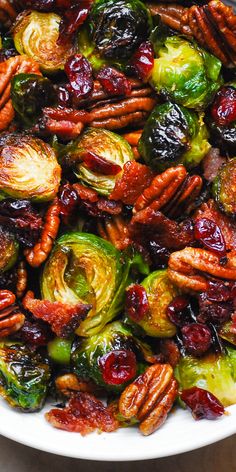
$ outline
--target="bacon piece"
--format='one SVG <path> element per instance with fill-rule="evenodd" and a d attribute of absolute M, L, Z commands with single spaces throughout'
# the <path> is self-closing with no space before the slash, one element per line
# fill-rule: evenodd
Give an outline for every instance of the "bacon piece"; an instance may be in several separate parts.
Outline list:
<path fill-rule="evenodd" d="M 79 207 L 83 210 L 90 216 L 101 218 L 107 217 L 109 215 L 118 215 L 123 211 L 123 206 L 121 202 L 117 202 L 113 200 L 109 200 L 105 197 L 99 196 L 97 192 L 94 190 L 84 186 L 81 184 L 77 183 L 72 186 L 75 191 L 76 191 L 78 196 L 80 200 L 78 203 Z"/>
<path fill-rule="evenodd" d="M 38 318 L 43 320 L 50 324 L 52 331 L 59 337 L 66 338 L 73 334 L 75 330 L 86 317 L 88 313 L 91 308 L 91 305 L 80 303 L 72 306 L 68 304 L 60 302 L 51 302 L 47 300 L 42 300 L 34 299 L 34 293 L 29 291 L 24 298 L 23 303 L 24 308 L 28 310 L 32 313 L 35 318 Z"/>
<path fill-rule="evenodd" d="M 220 156 L 220 152 L 218 148 L 211 148 L 210 150 L 204 158 L 203 161 L 203 175 L 206 180 L 210 182 L 212 182 L 217 175 L 219 169 L 222 165 L 222 164 L 226 162 L 226 158 Z"/>
<path fill-rule="evenodd" d="M 71 397 L 66 408 L 60 409 L 53 409 L 47 413 L 45 416 L 47 420 L 53 427 L 72 432 L 78 432 L 83 436 L 97 430 L 105 432 L 111 432 L 117 430 L 119 426 L 119 422 L 115 419 L 112 408 L 104 406 L 103 403 L 91 394 L 84 392 L 80 392 Z"/>
<path fill-rule="evenodd" d="M 129 161 L 124 165 L 122 177 L 117 180 L 114 188 L 109 198 L 115 200 L 120 200 L 124 203 L 129 205 L 133 205 L 139 196 L 141 195 L 145 188 L 149 186 L 151 182 L 154 177 L 154 173 L 150 169 L 148 166 L 138 163 L 134 161 Z"/>

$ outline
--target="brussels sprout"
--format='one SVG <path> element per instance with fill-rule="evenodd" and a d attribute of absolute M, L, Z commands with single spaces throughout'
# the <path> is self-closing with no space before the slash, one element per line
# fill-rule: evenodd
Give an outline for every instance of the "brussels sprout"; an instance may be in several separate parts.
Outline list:
<path fill-rule="evenodd" d="M 48 344 L 47 348 L 49 357 L 50 357 L 52 361 L 59 364 L 68 365 L 70 362 L 70 356 L 71 352 L 72 340 L 61 338 L 56 337 L 51 341 Z"/>
<path fill-rule="evenodd" d="M 171 166 L 183 163 L 187 168 L 191 168 L 199 164 L 199 163 L 210 149 L 210 145 L 207 140 L 209 136 L 201 115 L 199 118 L 198 114 L 183 107 L 170 103 L 166 103 L 155 107 L 147 121 L 144 127 L 143 133 L 139 142 L 139 150 L 145 161 L 150 167 L 156 170 L 161 171 Z"/>
<path fill-rule="evenodd" d="M 180 384 L 180 388 L 187 389 L 196 386 L 207 390 L 214 394 L 223 404 L 225 406 L 231 405 L 236 403 L 236 359 L 235 350 L 227 347 L 226 355 L 210 354 L 202 358 L 195 358 L 191 356 L 183 357 L 181 359 L 175 370 L 175 375 Z"/>
<path fill-rule="evenodd" d="M 94 235 L 85 233 L 74 232 L 63 235 L 56 243 L 53 251 L 45 267 L 42 278 L 41 289 L 43 298 L 52 301 L 61 301 L 66 303 L 75 304 L 81 301 L 93 305 L 87 317 L 80 325 L 76 334 L 83 336 L 89 336 L 95 334 L 101 330 L 105 324 L 112 320 L 122 309 L 124 297 L 124 293 L 129 270 L 129 264 L 123 255 L 108 242 Z"/>
<path fill-rule="evenodd" d="M 236 157 L 229 161 L 220 168 L 216 177 L 213 182 L 213 194 L 215 199 L 221 210 L 230 216 L 235 217 L 236 215 Z"/>
<path fill-rule="evenodd" d="M 86 184 L 90 186 L 103 195 L 110 195 L 110 194 L 114 188 L 117 178 L 120 178 L 122 169 L 126 162 L 134 159 L 133 153 L 131 148 L 127 141 L 117 134 L 107 130 L 103 129 L 88 128 L 78 140 L 67 147 L 66 152 L 66 160 L 75 166 L 75 175 Z M 96 162 L 96 156 L 104 161 L 108 164 L 107 168 L 101 165 L 100 170 Z M 86 163 L 86 158 L 89 152 L 94 160 L 94 164 L 88 167 Z M 111 167 L 115 167 L 116 171 L 111 176 L 108 172 L 113 172 Z"/>
<path fill-rule="evenodd" d="M 14 108 L 26 125 L 31 126 L 41 113 L 43 107 L 53 105 L 56 101 L 56 94 L 52 82 L 48 79 L 35 74 L 25 74 L 21 73 L 14 77 L 11 82 L 11 97 Z"/>
<path fill-rule="evenodd" d="M 40 139 L 30 136 L 20 134 L 4 135 L 0 139 L 0 197 L 4 198 L 8 196 L 20 199 L 29 199 L 37 202 L 44 201 L 48 201 L 54 198 L 58 191 L 61 175 L 61 169 L 56 159 L 55 153 L 51 147 Z"/>
<path fill-rule="evenodd" d="M 117 392 L 123 389 L 135 376 L 139 374 L 143 367 L 143 363 L 138 363 L 135 352 L 138 351 L 135 339 L 130 330 L 118 321 L 116 321 L 106 326 L 100 333 L 89 338 L 81 341 L 71 354 L 71 365 L 73 370 L 78 376 L 86 379 L 89 378 L 96 382 L 99 385 L 109 390 Z"/>
<path fill-rule="evenodd" d="M 219 88 L 222 82 L 220 74 L 221 66 L 221 62 L 215 57 L 194 44 L 181 37 L 175 36 L 170 36 L 165 39 L 164 45 L 159 48 L 158 53 L 159 58 L 155 59 L 154 64 L 149 81 L 156 91 L 168 97 L 175 102 L 188 108 L 203 109 L 210 103 L 215 93 Z"/>
<path fill-rule="evenodd" d="M 18 344 L 14 344 L 10 342 L 0 342 L 0 395 L 13 407 L 19 408 L 24 411 L 36 411 L 41 409 L 46 397 L 50 376 L 50 368 L 46 361 L 42 358 L 40 354 L 29 351 L 27 347 L 20 343 Z"/>
<path fill-rule="evenodd" d="M 234 345 L 235 347 L 236 345 L 236 333 L 231 331 L 231 329 L 233 322 L 231 321 L 229 321 L 223 324 L 223 325 L 220 329 L 219 334 L 221 338 Z"/>
<path fill-rule="evenodd" d="M 59 26 L 61 21 L 61 17 L 54 13 L 41 13 L 37 11 L 26 11 L 19 15 L 13 29 L 13 36 L 15 47 L 20 54 L 25 54 L 38 62 L 42 70 L 49 73 L 52 73 L 64 68 L 65 63 L 68 58 L 74 51 L 74 47 L 67 39 L 63 43 L 58 44 L 59 30 Z"/>
<path fill-rule="evenodd" d="M 18 256 L 19 247 L 18 243 L 10 233 L 1 227 L 0 228 L 0 246 L 1 250 L 0 269 L 0 273 L 2 273 L 12 268 L 17 260 Z"/>

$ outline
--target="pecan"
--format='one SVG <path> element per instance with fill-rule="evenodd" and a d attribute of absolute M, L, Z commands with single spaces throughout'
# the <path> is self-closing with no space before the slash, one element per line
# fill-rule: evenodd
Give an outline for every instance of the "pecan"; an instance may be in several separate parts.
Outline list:
<path fill-rule="evenodd" d="M 222 261 L 221 257 L 207 250 L 199 248 L 186 247 L 185 249 L 171 254 L 169 260 L 168 276 L 174 283 L 184 289 L 203 292 L 207 291 L 209 284 L 209 282 L 206 274 L 223 279 L 232 280 L 236 280 L 236 258 L 234 252 L 229 253 L 226 259 Z"/>
<path fill-rule="evenodd" d="M 17 332 L 23 325 L 25 320 L 25 316 L 20 312 L 19 307 L 15 304 L 16 299 L 14 294 L 7 290 L 0 290 L 0 338 L 4 338 Z"/>
<path fill-rule="evenodd" d="M 186 8 L 181 5 L 174 3 L 167 3 L 163 2 L 165 3 L 148 3 L 148 8 L 149 6 L 150 11 L 153 16 L 158 15 L 161 17 L 162 22 L 171 28 L 175 29 L 173 30 L 181 31 L 181 20 L 183 15 L 188 9 Z"/>
<path fill-rule="evenodd" d="M 52 249 L 55 238 L 56 239 L 59 228 L 60 222 L 60 217 L 59 219 L 60 211 L 60 205 L 58 199 L 55 200 L 49 207 L 46 213 L 44 220 L 44 224 L 40 240 L 32 249 L 26 249 L 24 252 L 27 262 L 33 267 L 38 267 L 46 260 Z"/>
<path fill-rule="evenodd" d="M 67 373 L 56 378 L 55 383 L 57 390 L 63 394 L 64 395 L 70 397 L 73 393 L 78 392 L 84 392 L 93 393 L 101 391 L 101 389 L 95 384 L 91 381 L 88 381 L 82 380 L 76 375 L 72 373 Z"/>
<path fill-rule="evenodd" d="M 178 386 L 176 381 L 173 376 L 173 370 L 171 366 L 167 364 L 155 364 L 151 366 L 131 384 L 125 389 L 121 395 L 119 402 L 119 411 L 126 419 L 136 418 L 140 421 L 139 429 L 143 435 L 150 435 L 155 431 L 165 422 L 167 415 L 171 409 L 178 393 Z"/>
<path fill-rule="evenodd" d="M 104 219 L 103 222 L 99 221 L 98 224 L 98 232 L 101 237 L 106 240 L 110 241 L 117 249 L 122 250 L 129 246 L 132 242 L 129 236 L 128 226 L 124 219 L 120 216 L 117 216 L 110 219 Z"/>
<path fill-rule="evenodd" d="M 25 55 L 19 55 L 11 58 L 5 61 L 0 63 L 0 131 L 7 129 L 13 119 L 15 114 L 14 110 L 10 96 L 11 88 L 11 80 L 16 74 L 23 73 L 32 73 L 36 74 L 41 75 L 38 63 Z"/>
<path fill-rule="evenodd" d="M 5 26 L 8 30 L 14 21 L 17 15 L 17 13 L 11 2 L 7 0 L 0 0 L 0 22 Z"/>
<path fill-rule="evenodd" d="M 16 294 L 17 298 L 22 298 L 25 292 L 26 292 L 27 284 L 27 273 L 26 266 L 24 261 L 20 261 L 17 268 L 17 275 Z"/>

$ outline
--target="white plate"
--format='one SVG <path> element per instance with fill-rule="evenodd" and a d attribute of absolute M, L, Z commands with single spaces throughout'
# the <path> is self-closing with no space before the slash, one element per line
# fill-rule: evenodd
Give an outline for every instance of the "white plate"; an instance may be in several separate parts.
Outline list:
<path fill-rule="evenodd" d="M 197 422 L 193 420 L 191 414 L 180 409 L 170 414 L 168 420 L 160 430 L 148 437 L 141 436 L 135 428 L 121 429 L 114 433 L 91 434 L 83 438 L 77 433 L 70 433 L 55 429 L 44 419 L 44 413 L 52 406 L 48 404 L 41 413 L 20 413 L 10 409 L 4 401 L 0 399 L 0 434 L 18 442 L 44 451 L 70 457 L 94 460 L 121 461 L 152 459 L 182 453 L 208 445 L 236 433 L 236 404 L 228 409 L 228 414 L 215 421 L 202 420 Z"/>

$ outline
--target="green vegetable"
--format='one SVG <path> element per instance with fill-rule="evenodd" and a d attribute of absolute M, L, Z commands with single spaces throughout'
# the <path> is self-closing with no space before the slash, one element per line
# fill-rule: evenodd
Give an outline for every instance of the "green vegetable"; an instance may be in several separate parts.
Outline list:
<path fill-rule="evenodd" d="M 35 74 L 25 74 L 21 73 L 14 76 L 11 82 L 11 96 L 13 107 L 26 125 L 31 126 L 42 112 L 42 108 L 46 106 L 53 105 L 56 101 L 56 94 L 52 82 L 48 79 Z"/>
<path fill-rule="evenodd" d="M 13 235 L 10 234 L 7 230 L 0 227 L 0 246 L 1 250 L 0 269 L 0 273 L 8 270 L 12 268 L 16 262 L 18 257 L 19 248 L 19 244 L 18 243 L 15 239 Z"/>
<path fill-rule="evenodd" d="M 65 339 L 56 337 L 53 340 L 49 342 L 47 347 L 48 351 L 48 354 L 52 361 L 59 364 L 68 365 L 70 362 L 70 356 L 71 352 L 72 340 Z"/>
<path fill-rule="evenodd" d="M 236 358 L 235 349 L 227 348 L 227 351 L 225 355 L 210 354 L 202 358 L 195 358 L 191 356 L 183 357 L 181 359 L 175 370 L 175 375 L 180 384 L 180 388 L 187 389 L 196 386 L 207 390 L 214 394 L 223 404 L 225 406 L 231 405 L 236 403 Z"/>
<path fill-rule="evenodd" d="M 223 82 L 220 75 L 221 67 L 221 63 L 218 59 L 195 44 L 190 42 L 183 38 L 178 36 L 169 36 L 158 49 L 158 57 L 154 62 L 154 66 L 149 80 L 151 84 L 157 92 L 167 96 L 176 103 L 189 108 L 194 108 L 198 110 L 205 109 L 212 100 L 215 93 Z"/>
<path fill-rule="evenodd" d="M 46 398 L 50 376 L 50 369 L 48 363 L 42 358 L 40 354 L 30 351 L 27 347 L 20 343 L 16 344 L 9 342 L 0 342 L 0 395 L 13 407 L 19 408 L 24 411 L 28 411 L 32 412 L 41 409 Z"/>
<path fill-rule="evenodd" d="M 56 159 L 55 151 L 50 146 L 40 139 L 30 136 L 19 134 L 14 134 L 10 135 L 3 135 L 0 139 L 0 198 L 11 197 L 21 199 L 29 199 L 36 202 L 48 201 L 53 199 L 57 194 L 60 182 L 61 174 L 61 169 Z"/>
<path fill-rule="evenodd" d="M 235 217 L 236 213 L 236 157 L 229 161 L 220 168 L 216 177 L 213 183 L 213 195 L 220 209 L 224 212 L 229 216 Z"/>
<path fill-rule="evenodd" d="M 222 327 L 220 328 L 219 333 L 220 337 L 235 346 L 236 346 L 236 333 L 230 331 L 233 323 L 232 321 L 227 321 L 229 322 L 224 323 Z"/>
<path fill-rule="evenodd" d="M 116 317 L 123 307 L 124 295 L 129 269 L 129 264 L 127 258 L 110 243 L 94 235 L 90 234 L 75 232 L 63 235 L 56 243 L 43 272 L 41 287 L 42 293 L 42 298 L 52 301 L 59 301 L 71 304 L 76 304 L 81 301 L 93 305 L 87 317 L 81 324 L 77 332 L 80 336 L 90 336 L 100 331 L 104 325 Z"/>
<path fill-rule="evenodd" d="M 155 107 L 145 124 L 142 136 L 139 142 L 139 150 L 147 165 L 160 172 L 169 167 L 183 163 L 187 168 L 191 168 L 199 164 L 210 148 L 208 141 L 208 131 L 203 121 L 203 117 L 192 111 L 172 103 L 166 103 Z"/>

